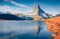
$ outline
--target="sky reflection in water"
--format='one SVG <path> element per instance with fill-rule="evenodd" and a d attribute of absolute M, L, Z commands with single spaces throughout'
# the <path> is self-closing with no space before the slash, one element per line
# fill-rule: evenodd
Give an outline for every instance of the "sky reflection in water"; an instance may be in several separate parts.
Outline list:
<path fill-rule="evenodd" d="M 48 29 L 48 27 L 44 22 L 40 21 L 41 22 L 29 21 L 3 21 L 5 22 L 0 22 L 0 38 L 5 38 L 6 37 L 8 39 L 26 39 L 24 38 L 29 39 L 52 39 L 51 34 L 52 36 L 52 32 L 48 31 L 47 27 Z M 40 27 L 40 31 L 38 35 L 36 35 L 35 26 L 39 26 Z"/>

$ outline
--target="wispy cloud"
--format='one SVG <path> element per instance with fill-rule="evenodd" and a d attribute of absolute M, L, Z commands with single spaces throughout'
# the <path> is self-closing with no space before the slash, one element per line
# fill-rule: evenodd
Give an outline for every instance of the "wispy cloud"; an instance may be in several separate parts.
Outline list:
<path fill-rule="evenodd" d="M 29 8 L 29 9 L 32 8 L 24 4 L 18 3 L 12 0 L 3 0 L 6 2 L 11 2 L 11 3 L 16 5 L 20 7 Z"/>
<path fill-rule="evenodd" d="M 17 6 L 26 8 L 30 9 L 32 8 L 28 6 L 20 3 L 14 2 L 16 1 L 11 0 L 11 3 L 17 5 Z"/>
<path fill-rule="evenodd" d="M 4 6 L 0 6 L 0 12 L 6 13 L 9 12 L 12 14 L 16 14 L 21 12 L 17 10 L 10 7 L 6 5 Z"/>
<path fill-rule="evenodd" d="M 17 6 L 20 6 L 16 8 L 18 8 L 18 12 L 19 10 L 23 13 L 27 13 L 31 12 L 33 8 L 31 8 L 31 7 L 24 4 L 18 3 L 13 0 L 4 0 L 5 2 L 9 2 Z M 20 8 L 23 7 L 22 9 Z"/>

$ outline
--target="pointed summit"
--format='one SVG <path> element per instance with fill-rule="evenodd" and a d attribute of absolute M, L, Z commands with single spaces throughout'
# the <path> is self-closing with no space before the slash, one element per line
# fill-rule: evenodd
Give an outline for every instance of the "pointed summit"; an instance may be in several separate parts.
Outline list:
<path fill-rule="evenodd" d="M 39 3 L 38 5 L 37 3 L 35 9 L 40 9 Z"/>
<path fill-rule="evenodd" d="M 33 13 L 35 18 L 35 16 L 40 16 L 44 18 L 50 18 L 51 17 L 50 14 L 45 13 L 45 11 L 44 11 L 40 8 L 39 4 L 36 4 L 36 8 L 35 6 Z"/>
<path fill-rule="evenodd" d="M 41 15 L 42 13 L 46 13 L 40 8 L 39 4 L 36 4 L 36 6 L 33 12 L 33 13 L 37 13 L 35 14 Z"/>

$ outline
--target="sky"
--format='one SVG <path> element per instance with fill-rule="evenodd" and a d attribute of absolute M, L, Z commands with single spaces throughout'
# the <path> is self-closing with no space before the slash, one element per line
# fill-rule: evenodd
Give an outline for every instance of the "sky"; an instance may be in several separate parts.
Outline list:
<path fill-rule="evenodd" d="M 25 14 L 30 13 L 33 11 L 37 3 L 39 4 L 41 9 L 43 9 L 46 13 L 56 15 L 54 14 L 59 14 L 60 12 L 60 0 L 0 0 L 0 12 L 6 12 L 4 13 L 9 12 L 16 14 L 14 13 L 21 13 Z"/>

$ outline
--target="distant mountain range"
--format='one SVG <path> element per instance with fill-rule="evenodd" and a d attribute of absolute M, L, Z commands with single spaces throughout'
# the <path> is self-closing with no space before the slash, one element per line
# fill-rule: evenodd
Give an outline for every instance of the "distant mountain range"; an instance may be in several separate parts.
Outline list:
<path fill-rule="evenodd" d="M 29 16 L 31 17 L 27 16 L 25 16 L 25 15 L 21 13 L 15 14 L 11 14 L 10 12 L 3 14 L 2 13 L 4 12 L 0 12 L 0 19 L 5 20 L 32 20 L 37 17 L 35 17 L 37 15 L 42 17 L 46 19 L 50 18 L 55 17 L 55 16 L 53 16 L 49 14 L 48 14 L 40 8 L 41 7 L 37 4 L 33 12 L 31 13 L 35 15 L 32 15 L 33 17 Z M 60 16 L 60 14 L 56 15 L 56 16 Z"/>
<path fill-rule="evenodd" d="M 6 14 L 8 13 L 2 14 L 2 12 L 0 12 L 1 13 L 0 16 L 0 20 L 33 20 L 33 18 L 29 17 L 24 17 L 26 16 L 22 17 L 19 17 L 15 15 L 11 14 Z"/>

